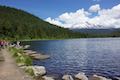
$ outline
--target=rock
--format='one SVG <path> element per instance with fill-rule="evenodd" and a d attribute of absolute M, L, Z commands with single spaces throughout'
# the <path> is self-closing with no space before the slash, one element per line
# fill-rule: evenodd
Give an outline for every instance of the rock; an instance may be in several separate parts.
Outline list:
<path fill-rule="evenodd" d="M 86 77 L 85 73 L 81 72 L 76 75 L 75 76 L 76 79 L 81 80 L 88 80 L 87 75 Z"/>
<path fill-rule="evenodd" d="M 74 80 L 71 75 L 65 75 L 61 78 L 64 80 Z"/>
<path fill-rule="evenodd" d="M 28 68 L 30 66 L 19 66 L 19 68 L 24 69 Z M 32 67 L 31 66 L 31 68 L 32 68 Z"/>
<path fill-rule="evenodd" d="M 46 70 L 44 66 L 32 66 L 33 71 L 35 76 L 41 76 L 46 74 Z"/>
<path fill-rule="evenodd" d="M 18 63 L 17 65 L 20 67 L 25 66 L 25 63 Z"/>
<path fill-rule="evenodd" d="M 51 58 L 49 57 L 51 56 L 42 54 L 35 52 L 37 51 L 28 50 L 24 50 L 24 54 L 29 56 L 33 58 L 33 59 L 37 59 L 41 60 Z"/>
<path fill-rule="evenodd" d="M 30 47 L 30 45 L 27 45 L 23 46 L 24 49 L 26 49 Z"/>
<path fill-rule="evenodd" d="M 45 76 L 41 77 L 45 80 L 56 80 L 51 77 Z"/>
<path fill-rule="evenodd" d="M 113 79 L 108 79 L 104 77 L 96 75 L 93 75 L 92 79 L 90 80 L 111 80 Z"/>
<path fill-rule="evenodd" d="M 25 53 L 33 54 L 38 53 L 36 51 L 28 50 L 24 50 Z"/>
<path fill-rule="evenodd" d="M 15 44 L 10 44 L 9 47 L 15 47 Z"/>
<path fill-rule="evenodd" d="M 34 53 L 23 53 L 28 56 L 29 56 L 33 54 Z"/>
<path fill-rule="evenodd" d="M 37 54 L 31 54 L 30 56 L 34 59 L 41 59 L 41 60 L 50 58 L 50 56 L 49 55 Z"/>

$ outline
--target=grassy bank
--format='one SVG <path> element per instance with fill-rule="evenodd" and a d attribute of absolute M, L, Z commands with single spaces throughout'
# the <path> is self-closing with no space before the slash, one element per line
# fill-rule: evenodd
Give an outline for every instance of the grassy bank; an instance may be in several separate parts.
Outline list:
<path fill-rule="evenodd" d="M 29 56 L 24 54 L 24 50 L 21 48 L 19 49 L 14 47 L 10 47 L 9 50 L 12 55 L 15 59 L 18 66 L 25 66 L 24 71 L 25 69 L 25 72 L 32 76 L 34 76 L 34 73 L 31 67 L 30 69 L 29 66 L 32 66 L 32 62 L 33 62 L 31 57 L 29 57 Z"/>

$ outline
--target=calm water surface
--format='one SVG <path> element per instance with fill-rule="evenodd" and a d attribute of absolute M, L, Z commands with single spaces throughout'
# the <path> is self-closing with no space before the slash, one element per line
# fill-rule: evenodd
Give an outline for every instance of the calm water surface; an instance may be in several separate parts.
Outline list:
<path fill-rule="evenodd" d="M 34 60 L 34 65 L 41 65 L 45 66 L 48 72 L 48 74 L 53 74 L 61 76 L 66 73 L 74 75 L 75 74 L 79 72 L 85 72 L 88 76 L 93 74 L 97 74 L 102 76 L 111 77 L 120 76 L 120 38 L 93 38 L 95 39 L 89 38 L 91 39 L 78 39 L 60 40 L 53 40 L 35 41 L 31 41 L 23 42 L 23 44 L 27 44 L 31 45 L 30 49 L 35 50 L 42 53 L 47 54 L 51 56 L 51 58 L 46 60 L 40 61 L 39 60 L 35 61 Z"/>

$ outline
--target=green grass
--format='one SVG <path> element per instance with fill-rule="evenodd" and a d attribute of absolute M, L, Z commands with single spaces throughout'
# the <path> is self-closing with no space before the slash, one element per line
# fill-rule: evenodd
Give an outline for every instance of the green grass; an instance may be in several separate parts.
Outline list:
<path fill-rule="evenodd" d="M 32 68 L 28 66 L 31 66 L 32 64 L 32 60 L 30 56 L 29 58 L 29 56 L 24 54 L 24 50 L 23 49 L 19 49 L 14 47 L 10 47 L 9 50 L 12 55 L 15 59 L 18 65 L 22 65 L 26 66 L 25 69 L 24 69 L 27 74 L 31 76 L 34 76 L 34 72 Z"/>
<path fill-rule="evenodd" d="M 23 49 L 18 49 L 13 47 L 8 49 L 10 50 L 10 51 L 13 57 L 15 57 L 16 61 L 18 64 L 22 64 L 26 66 L 28 66 L 32 65 L 32 61 L 31 57 L 27 56 L 26 54 L 25 56 Z"/>

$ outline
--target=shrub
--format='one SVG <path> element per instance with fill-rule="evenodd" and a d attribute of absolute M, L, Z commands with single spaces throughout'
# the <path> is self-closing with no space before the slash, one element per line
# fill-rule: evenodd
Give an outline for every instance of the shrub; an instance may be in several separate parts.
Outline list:
<path fill-rule="evenodd" d="M 24 54 L 23 49 L 13 48 L 8 49 L 12 52 L 10 53 L 15 57 L 16 61 L 18 64 L 22 64 L 28 66 L 32 65 L 32 61 L 31 57 L 28 56 Z"/>

